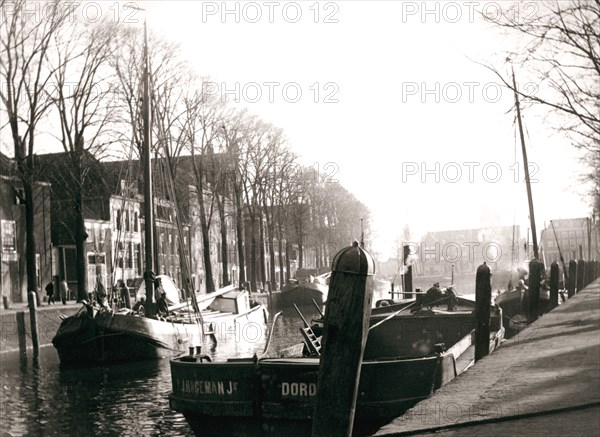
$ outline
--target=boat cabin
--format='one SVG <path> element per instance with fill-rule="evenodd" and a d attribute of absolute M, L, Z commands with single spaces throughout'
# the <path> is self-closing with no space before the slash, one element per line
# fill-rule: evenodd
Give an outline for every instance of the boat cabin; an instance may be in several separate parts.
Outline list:
<path fill-rule="evenodd" d="M 209 308 L 215 311 L 229 312 L 237 314 L 246 312 L 246 311 L 250 310 L 250 304 L 248 292 L 244 290 L 233 290 L 216 297 L 215 298 Z"/>

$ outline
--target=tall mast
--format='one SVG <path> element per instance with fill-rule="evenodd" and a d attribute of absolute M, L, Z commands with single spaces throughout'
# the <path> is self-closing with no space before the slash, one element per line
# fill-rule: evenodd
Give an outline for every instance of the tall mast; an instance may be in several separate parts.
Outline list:
<path fill-rule="evenodd" d="M 519 131 L 522 149 L 523 160 L 525 179 L 527 189 L 530 223 L 532 235 L 532 239 L 534 254 L 534 258 L 538 260 L 538 250 L 537 237 L 534 213 L 530 180 L 527 155 L 524 139 L 523 129 L 520 110 L 520 105 L 517 90 L 514 69 L 513 70 L 513 86 Z"/>
<path fill-rule="evenodd" d="M 154 225 L 151 157 L 150 146 L 151 148 L 151 115 L 150 106 L 149 73 L 148 48 L 146 19 L 144 22 L 144 64 L 143 87 L 143 106 L 142 110 L 143 122 L 143 137 L 142 152 L 144 180 L 144 204 L 145 226 L 145 275 L 146 303 L 147 301 L 146 312 L 147 314 L 152 311 L 153 305 L 152 305 L 154 286 L 152 278 L 149 272 L 154 270 Z"/>

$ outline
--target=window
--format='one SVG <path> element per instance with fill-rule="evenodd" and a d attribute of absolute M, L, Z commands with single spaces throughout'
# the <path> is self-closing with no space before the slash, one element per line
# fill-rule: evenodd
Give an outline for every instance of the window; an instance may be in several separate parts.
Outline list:
<path fill-rule="evenodd" d="M 116 212 L 116 228 L 117 230 L 121 230 L 121 212 L 122 211 L 118 210 Z"/>
<path fill-rule="evenodd" d="M 127 246 L 127 263 L 126 267 L 129 268 L 133 268 L 133 243 L 129 243 Z"/>
<path fill-rule="evenodd" d="M 125 229 L 128 233 L 130 230 L 130 215 L 129 210 L 126 210 L 125 213 Z"/>
<path fill-rule="evenodd" d="M 117 265 L 119 268 L 123 268 L 123 243 L 121 242 L 119 242 L 117 248 L 118 246 L 117 253 Z"/>
<path fill-rule="evenodd" d="M 139 243 L 134 245 L 134 258 L 136 265 L 136 274 L 140 275 L 142 273 L 142 269 L 141 248 L 141 243 L 140 245 Z"/>
<path fill-rule="evenodd" d="M 101 253 L 91 253 L 93 254 L 88 254 L 88 264 L 104 264 L 106 263 L 106 259 L 105 254 Z"/>
<path fill-rule="evenodd" d="M 138 213 L 137 210 L 134 214 L 134 218 L 133 229 L 134 232 L 138 232 L 139 230 L 139 226 L 138 222 L 139 220 Z"/>
<path fill-rule="evenodd" d="M 1 224 L 2 242 L 2 252 L 16 252 L 16 225 L 15 221 L 6 220 L 2 220 Z"/>

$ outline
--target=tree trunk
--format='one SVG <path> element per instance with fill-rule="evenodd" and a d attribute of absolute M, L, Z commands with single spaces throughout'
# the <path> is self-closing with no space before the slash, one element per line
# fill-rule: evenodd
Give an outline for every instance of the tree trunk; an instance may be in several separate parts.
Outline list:
<path fill-rule="evenodd" d="M 86 241 L 88 237 L 85 226 L 85 219 L 83 209 L 83 191 L 82 162 L 82 153 L 74 152 L 74 164 L 73 168 L 74 174 L 73 182 L 75 185 L 75 228 L 76 261 L 77 281 L 78 285 L 77 296 L 77 302 L 88 299 L 88 291 L 87 287 L 88 279 L 88 269 Z M 82 147 L 81 143 L 77 143 L 78 146 Z"/>
<path fill-rule="evenodd" d="M 200 218 L 202 235 L 203 245 L 203 257 L 205 270 L 206 288 L 206 292 L 210 293 L 215 291 L 215 288 L 212 270 L 212 265 L 210 255 L 209 229 L 206 216 L 203 195 L 203 190 L 199 186 L 198 197 L 200 212 Z"/>
<path fill-rule="evenodd" d="M 285 251 L 286 274 L 285 278 L 286 282 L 290 279 L 291 275 L 291 265 L 290 260 L 291 244 L 290 242 L 286 240 Z"/>
<path fill-rule="evenodd" d="M 219 212 L 220 222 L 221 244 L 222 262 L 223 271 L 222 275 L 223 281 L 223 286 L 228 286 L 230 282 L 228 271 L 228 254 L 228 241 L 227 234 L 228 230 L 226 224 L 226 220 L 224 204 L 224 196 L 222 197 L 216 194 L 218 208 Z"/>
<path fill-rule="evenodd" d="M 259 258 L 260 256 L 259 263 L 260 268 L 259 270 L 260 276 L 260 280 L 263 284 L 266 283 L 269 278 L 267 278 L 265 263 L 266 263 L 265 244 L 265 229 L 263 224 L 262 213 L 259 212 L 258 216 L 259 232 Z"/>
<path fill-rule="evenodd" d="M 279 255 L 278 253 L 280 271 L 279 276 L 279 289 L 282 289 L 285 282 L 284 273 L 283 249 L 283 234 L 281 226 L 279 226 L 278 229 L 278 245 Z"/>
<path fill-rule="evenodd" d="M 26 256 L 27 278 L 27 291 L 37 291 L 36 247 L 35 234 L 34 235 L 35 211 L 33 185 L 29 177 L 22 178 L 25 197 L 25 209 L 26 231 Z"/>
<path fill-rule="evenodd" d="M 36 247 L 35 230 L 35 210 L 33 190 L 34 176 L 33 161 L 33 157 L 30 152 L 26 159 L 26 150 L 25 145 L 18 133 L 18 128 L 17 117 L 10 117 L 11 130 L 13 135 L 15 158 L 20 179 L 23 185 L 25 209 L 26 233 L 26 257 L 27 279 L 27 292 L 32 291 L 37 291 Z M 29 149 L 33 150 L 33 137 L 29 137 Z"/>
<path fill-rule="evenodd" d="M 299 269 L 300 268 L 301 270 L 304 266 L 304 254 L 302 241 L 302 237 L 300 237 L 298 247 Z"/>
<path fill-rule="evenodd" d="M 238 273 L 239 281 L 239 285 L 243 285 L 246 281 L 245 268 L 244 239 L 244 233 L 243 212 L 241 204 L 241 194 L 238 189 L 238 187 L 234 187 L 235 192 L 234 196 L 236 201 L 235 209 L 236 207 L 236 234 L 237 242 L 239 274 Z"/>
<path fill-rule="evenodd" d="M 251 269 L 250 273 L 251 289 L 254 292 L 258 291 L 256 285 L 257 280 L 257 262 L 256 249 L 257 243 L 255 229 L 255 224 L 256 220 L 254 216 L 254 213 L 250 213 L 251 233 L 251 242 L 250 255 L 251 259 L 250 261 Z"/>
<path fill-rule="evenodd" d="M 272 289 L 276 289 L 277 279 L 276 281 L 275 262 L 275 248 L 274 241 L 275 237 L 274 228 L 272 225 L 269 225 L 269 232 L 268 239 L 270 258 L 270 281 Z"/>
<path fill-rule="evenodd" d="M 88 235 L 85 228 L 85 221 L 83 215 L 83 208 L 81 191 L 79 189 L 76 195 L 76 233 L 75 231 L 76 257 L 77 283 L 78 283 L 77 298 L 78 302 L 88 299 L 88 288 L 87 290 L 88 277 L 87 246 L 86 242 Z"/>

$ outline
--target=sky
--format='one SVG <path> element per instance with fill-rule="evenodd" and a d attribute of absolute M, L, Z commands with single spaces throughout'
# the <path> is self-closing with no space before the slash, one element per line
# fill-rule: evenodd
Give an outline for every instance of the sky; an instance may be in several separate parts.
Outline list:
<path fill-rule="evenodd" d="M 504 74 L 510 72 L 502 51 L 516 44 L 475 13 L 482 10 L 488 17 L 500 12 L 498 2 L 437 2 L 349 1 L 327 2 L 147 2 L 148 28 L 181 43 L 182 53 L 202 75 L 210 76 L 210 91 L 236 100 L 267 121 L 284 129 L 293 149 L 300 153 L 304 162 L 341 183 L 372 210 L 373 250 L 384 254 L 394 250 L 396 238 L 407 225 L 414 239 L 428 231 L 520 224 L 524 232 L 529 228 L 527 199 L 520 143 L 515 131 L 512 93 L 499 86 L 499 79 L 478 63 L 493 64 Z M 580 165 L 575 149 L 543 122 L 542 113 L 525 105 L 523 116 L 538 233 L 552 219 L 589 215 L 588 207 L 577 179 Z M 531 2 L 525 2 L 510 12 L 528 15 L 538 12 Z M 541 85 L 517 75 L 518 85 L 535 92 Z"/>
<path fill-rule="evenodd" d="M 223 98 L 227 96 L 268 122 L 284 130 L 291 148 L 301 155 L 301 160 L 344 186 L 371 210 L 372 240 L 367 247 L 384 255 L 394 253 L 397 238 L 407 225 L 416 242 L 423 232 L 517 224 L 528 230 L 528 211 L 520 144 L 514 127 L 513 94 L 500 86 L 498 78 L 478 63 L 493 64 L 505 75 L 511 70 L 502 52 L 520 42 L 501 34 L 474 10 L 490 15 L 500 13 L 499 2 L 287 1 L 260 2 L 140 1 L 132 2 L 147 11 L 131 11 L 123 3 L 103 2 L 101 11 L 131 25 L 147 19 L 148 29 L 180 44 L 182 58 L 187 60 L 198 74 L 209 77 L 206 89 Z M 582 170 L 575 149 L 544 122 L 543 113 L 527 106 L 523 113 L 538 233 L 550 219 L 588 216 L 589 209 L 577 176 Z M 541 86 L 517 70 L 517 84 L 534 92 Z M 516 3 L 511 13 L 536 14 L 535 2 Z M 96 12 L 92 6 L 85 13 Z"/>

